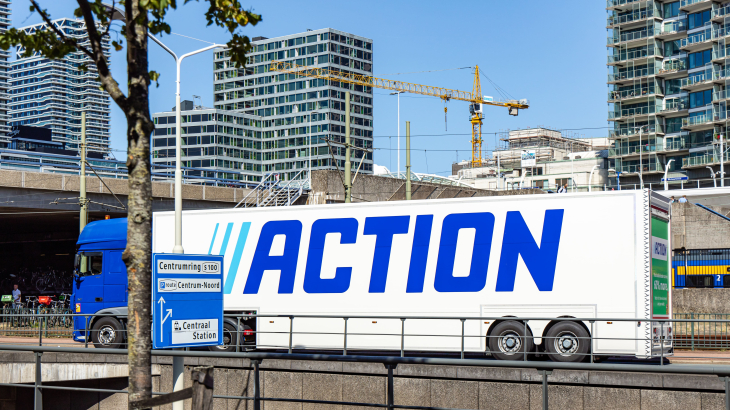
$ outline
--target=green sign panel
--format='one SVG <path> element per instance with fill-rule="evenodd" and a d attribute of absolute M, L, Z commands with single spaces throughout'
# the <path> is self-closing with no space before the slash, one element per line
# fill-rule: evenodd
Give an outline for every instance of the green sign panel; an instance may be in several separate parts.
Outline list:
<path fill-rule="evenodd" d="M 668 317 L 669 313 L 669 293 L 670 289 L 669 270 L 668 222 L 652 216 L 652 222 L 651 252 L 652 258 L 651 263 L 652 285 L 652 317 Z"/>

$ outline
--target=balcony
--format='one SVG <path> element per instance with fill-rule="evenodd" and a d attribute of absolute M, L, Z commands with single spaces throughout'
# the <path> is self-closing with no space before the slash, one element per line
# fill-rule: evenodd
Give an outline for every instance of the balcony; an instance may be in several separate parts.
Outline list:
<path fill-rule="evenodd" d="M 631 43 L 650 38 L 661 33 L 661 30 L 657 28 L 658 29 L 649 29 L 643 30 L 636 32 L 624 33 L 617 36 L 609 36 L 607 40 L 607 45 L 610 46 L 623 45 L 627 45 Z"/>
<path fill-rule="evenodd" d="M 724 69 L 722 70 L 717 70 L 713 72 L 713 79 L 716 83 L 720 83 L 721 84 L 725 82 L 725 80 L 730 79 L 730 69 Z"/>
<path fill-rule="evenodd" d="M 687 59 L 672 59 L 664 62 L 663 67 L 657 71 L 656 75 L 663 77 L 671 77 L 672 75 L 676 75 L 684 73 L 688 70 L 687 63 Z"/>
<path fill-rule="evenodd" d="M 607 81 L 609 84 L 635 80 L 638 79 L 654 75 L 658 72 L 661 66 L 657 65 L 639 69 L 634 69 L 616 73 L 608 74 L 608 79 Z"/>
<path fill-rule="evenodd" d="M 647 116 L 656 113 L 656 106 L 650 106 L 648 107 L 641 107 L 624 109 L 612 111 L 609 111 L 609 120 L 621 120 L 626 119 L 632 117 L 643 116 Z"/>
<path fill-rule="evenodd" d="M 687 20 L 675 20 L 677 21 L 666 22 L 663 26 L 660 33 L 656 34 L 656 36 L 664 40 L 674 39 L 670 37 L 683 35 L 688 29 Z"/>
<path fill-rule="evenodd" d="M 607 4 L 606 8 L 609 9 L 618 8 L 622 8 L 622 6 L 633 6 L 638 3 L 640 3 L 646 0 L 607 0 Z"/>
<path fill-rule="evenodd" d="M 711 7 L 712 3 L 712 0 L 681 0 L 680 6 L 680 10 L 687 13 L 691 13 L 706 8 Z"/>
<path fill-rule="evenodd" d="M 648 48 L 639 50 L 629 51 L 631 52 L 624 51 L 608 56 L 607 65 L 613 65 L 622 64 L 631 62 L 637 65 L 643 63 L 642 59 L 663 58 L 663 49 L 659 47 L 649 46 Z"/>
<path fill-rule="evenodd" d="M 643 21 L 654 16 L 655 12 L 653 9 L 645 9 L 641 10 L 635 10 L 628 14 L 620 16 L 609 16 L 607 19 L 607 28 L 611 28 L 615 26 L 619 26 L 623 24 L 638 22 Z M 657 17 L 660 17 L 657 11 Z"/>
<path fill-rule="evenodd" d="M 658 152 L 663 150 L 663 146 L 660 144 L 652 145 L 654 144 L 645 144 L 641 145 L 629 146 L 624 147 L 610 148 L 609 151 L 609 157 L 638 155 L 642 155 L 648 153 L 653 153 Z"/>
<path fill-rule="evenodd" d="M 682 128 L 686 130 L 692 130 L 699 129 L 704 127 L 711 126 L 714 119 L 712 111 L 707 111 L 701 115 L 685 118 L 682 119 Z"/>
<path fill-rule="evenodd" d="M 680 49 L 684 50 L 689 52 L 694 51 L 707 46 L 712 39 L 712 31 L 708 29 L 702 32 L 696 33 L 689 36 L 687 38 L 681 39 L 680 45 Z"/>
<path fill-rule="evenodd" d="M 689 108 L 689 102 L 687 97 L 680 97 L 682 98 L 669 99 L 665 100 L 665 106 L 659 110 L 658 114 L 664 115 L 673 114 L 678 114 L 688 110 Z"/>
<path fill-rule="evenodd" d="M 680 88 L 684 90 L 694 90 L 700 88 L 707 85 L 711 85 L 714 80 L 714 75 L 713 70 L 709 69 L 697 74 L 692 74 L 692 76 L 681 79 Z"/>
<path fill-rule="evenodd" d="M 724 90 L 720 91 L 714 92 L 713 91 L 712 102 L 719 102 L 724 101 L 730 99 L 730 90 Z"/>
<path fill-rule="evenodd" d="M 640 136 L 645 137 L 650 135 L 659 134 L 663 134 L 664 130 L 663 126 L 656 124 L 643 129 L 642 133 L 640 135 L 638 128 L 640 127 L 629 127 L 611 130 L 609 133 L 609 138 L 614 139 L 620 138 L 624 138 L 636 136 Z"/>
<path fill-rule="evenodd" d="M 718 40 L 723 39 L 730 35 L 730 29 L 727 25 L 711 30 L 712 36 L 712 40 Z"/>
<path fill-rule="evenodd" d="M 722 7 L 712 11 L 712 15 L 711 19 L 715 22 L 721 22 L 726 16 L 730 15 L 730 6 L 726 6 Z"/>
<path fill-rule="evenodd" d="M 718 164 L 720 163 L 720 157 L 719 153 L 713 152 L 702 155 L 683 158 L 682 164 L 682 168 L 705 167 L 709 165 Z M 723 156 L 723 162 L 727 163 L 730 159 L 730 152 L 725 152 Z"/>
<path fill-rule="evenodd" d="M 608 102 L 612 102 L 625 101 L 635 99 L 639 99 L 648 97 L 652 96 L 663 95 L 662 91 L 659 87 L 655 86 L 649 87 L 638 87 L 634 89 L 629 90 L 617 91 L 608 91 Z"/>
<path fill-rule="evenodd" d="M 650 163 L 638 164 L 616 164 L 615 168 L 617 172 L 630 174 L 633 173 L 645 173 L 664 172 L 663 165 L 658 162 L 648 162 Z"/>

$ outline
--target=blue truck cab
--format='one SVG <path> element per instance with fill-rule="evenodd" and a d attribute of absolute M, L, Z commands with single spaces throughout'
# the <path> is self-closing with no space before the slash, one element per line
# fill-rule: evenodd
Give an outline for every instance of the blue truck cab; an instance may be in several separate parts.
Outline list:
<path fill-rule="evenodd" d="M 78 315 L 74 317 L 73 339 L 78 342 L 91 342 L 98 348 L 120 348 L 126 346 L 126 324 L 128 293 L 127 269 L 122 257 L 127 241 L 127 218 L 94 221 L 85 226 L 78 239 L 75 260 L 73 287 L 71 304 L 73 312 Z M 238 324 L 235 319 L 228 318 L 224 319 L 224 345 L 211 347 L 212 351 L 235 351 Z M 253 333 L 250 326 L 241 324 L 242 342 L 247 345 L 253 341 Z M 235 312 L 245 314 L 250 312 Z"/>

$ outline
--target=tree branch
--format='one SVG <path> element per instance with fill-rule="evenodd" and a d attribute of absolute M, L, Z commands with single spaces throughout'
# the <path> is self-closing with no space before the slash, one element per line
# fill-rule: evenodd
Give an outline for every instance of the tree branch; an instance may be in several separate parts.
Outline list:
<path fill-rule="evenodd" d="M 93 52 L 88 55 L 97 66 L 100 79 L 104 88 L 121 109 L 126 112 L 128 105 L 128 99 L 121 90 L 118 83 L 114 80 L 105 57 L 103 53 L 103 49 L 101 43 L 101 38 L 96 28 L 94 17 L 90 5 L 87 0 L 77 0 L 83 16 L 86 25 L 88 36 Z"/>
<path fill-rule="evenodd" d="M 43 9 L 41 9 L 35 0 L 30 0 L 36 11 L 37 11 L 44 21 L 57 36 L 65 43 L 72 46 L 88 55 L 91 59 L 93 57 L 90 51 L 85 47 L 79 44 L 75 39 L 71 39 L 67 37 L 64 33 L 55 26 Z"/>

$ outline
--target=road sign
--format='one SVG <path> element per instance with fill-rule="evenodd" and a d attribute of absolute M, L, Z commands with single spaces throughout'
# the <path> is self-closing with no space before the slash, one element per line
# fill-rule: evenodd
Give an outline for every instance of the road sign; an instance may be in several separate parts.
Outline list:
<path fill-rule="evenodd" d="M 686 176 L 683 176 L 679 177 L 662 178 L 661 181 L 662 182 L 668 181 L 666 182 L 675 181 L 683 181 L 688 180 L 688 177 Z"/>
<path fill-rule="evenodd" d="M 163 254 L 153 254 L 152 288 L 153 304 L 153 348 L 157 349 L 182 347 L 223 345 L 223 255 L 213 255 Z"/>

